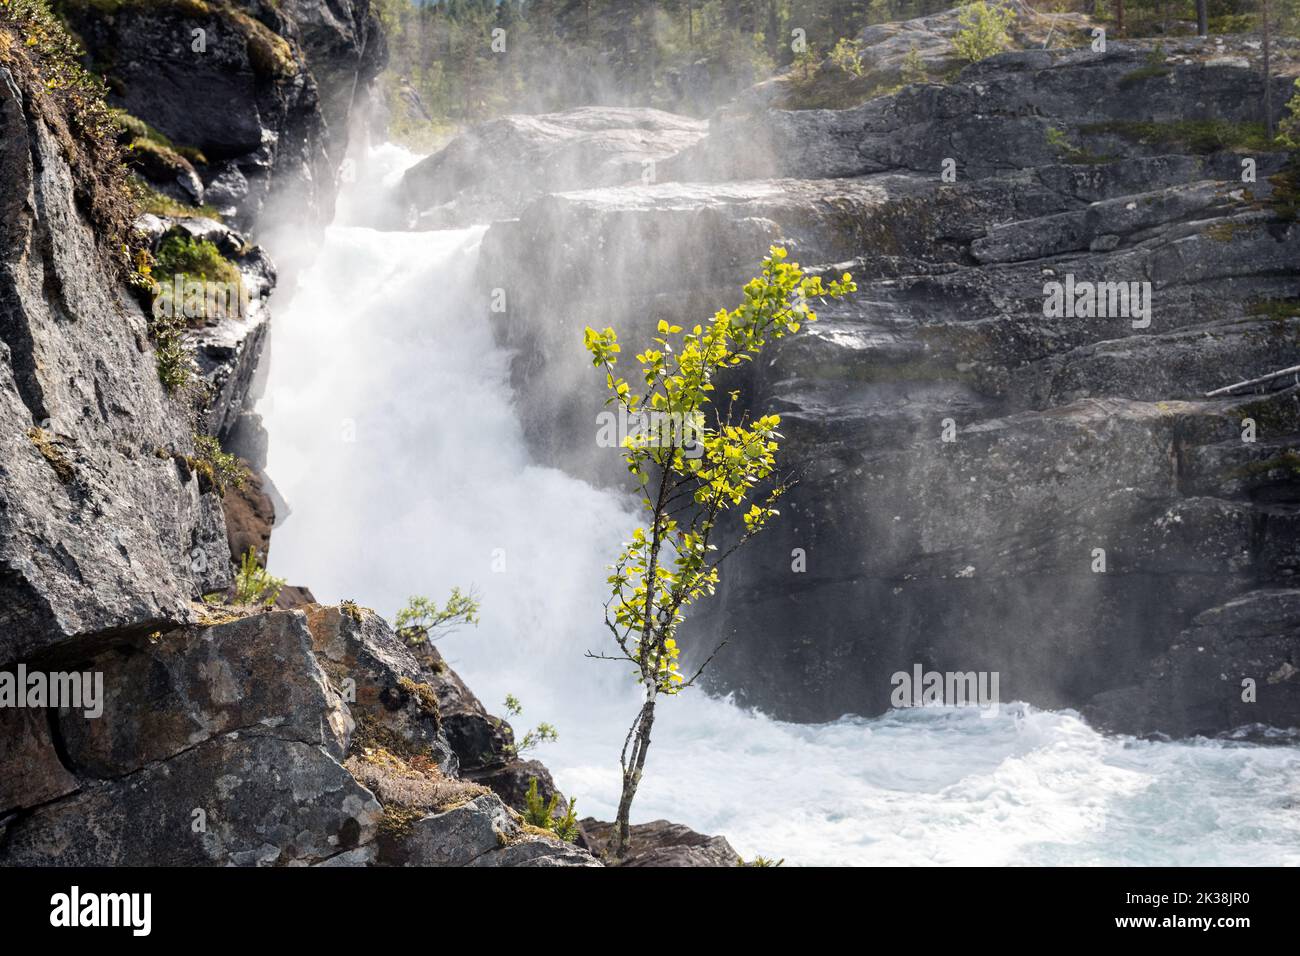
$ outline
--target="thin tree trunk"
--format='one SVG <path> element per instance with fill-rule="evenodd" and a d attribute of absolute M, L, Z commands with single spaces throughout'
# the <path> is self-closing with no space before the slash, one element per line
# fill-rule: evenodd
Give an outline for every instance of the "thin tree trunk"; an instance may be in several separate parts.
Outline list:
<path fill-rule="evenodd" d="M 1124 26 L 1124 4 L 1123 0 L 1115 0 L 1116 22 L 1115 32 L 1117 36 L 1123 32 Z"/>
<path fill-rule="evenodd" d="M 1203 38 L 1208 35 L 1208 0 L 1196 0 L 1196 7 L 1198 30 L 1198 36 Z"/>
<path fill-rule="evenodd" d="M 649 695 L 638 714 L 630 735 L 632 750 L 630 757 L 623 763 L 622 790 L 617 814 L 612 854 L 615 860 L 621 861 L 627 853 L 630 830 L 630 809 L 641 778 L 650 741 L 650 733 L 654 721 L 655 693 L 652 685 L 646 689 Z"/>

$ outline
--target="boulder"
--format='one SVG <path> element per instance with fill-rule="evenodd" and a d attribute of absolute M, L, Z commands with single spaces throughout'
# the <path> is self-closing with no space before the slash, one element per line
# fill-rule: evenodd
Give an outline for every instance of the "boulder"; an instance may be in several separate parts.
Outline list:
<path fill-rule="evenodd" d="M 399 193 L 400 214 L 408 217 L 410 226 L 442 228 L 511 217 L 530 199 L 546 193 L 642 181 L 654 182 L 655 166 L 704 137 L 706 123 L 653 109 L 602 107 L 585 107 L 560 113 L 535 115 L 512 115 L 477 124 L 405 173 Z"/>
<path fill-rule="evenodd" d="M 1252 591 L 1200 613 L 1172 646 L 1154 660 L 1138 684 L 1098 694 L 1083 711 L 1087 720 L 1108 731 L 1142 735 L 1155 734 L 1176 736 L 1219 735 L 1228 730 L 1250 732 L 1258 727 L 1275 729 L 1259 734 L 1264 740 L 1274 736 L 1276 729 L 1300 731 L 1300 672 L 1293 660 L 1300 639 L 1300 589 L 1270 589 Z"/>
<path fill-rule="evenodd" d="M 630 826 L 628 851 L 619 867 L 733 867 L 741 865 L 742 860 L 724 837 L 699 834 L 682 825 L 663 820 Z M 596 857 L 601 858 L 613 834 L 614 824 L 586 818 L 580 822 L 582 844 Z"/>
<path fill-rule="evenodd" d="M 114 866 L 281 865 L 318 863 L 373 840 L 382 810 L 374 798 L 319 746 L 272 736 L 247 737 L 237 731 L 210 740 L 119 779 L 101 781 L 64 800 L 48 805 L 8 826 L 2 858 L 6 865 Z"/>
<path fill-rule="evenodd" d="M 454 777 L 459 763 L 447 740 L 436 694 L 414 657 L 377 614 L 352 604 L 337 606 L 309 606 L 304 608 L 318 657 L 335 687 L 342 691 L 358 721 L 363 746 L 379 747 L 401 753 L 413 753 L 431 757 L 443 773 Z"/>
<path fill-rule="evenodd" d="M 424 816 L 411 823 L 400 835 L 380 838 L 380 859 L 407 866 L 489 866 L 600 866 L 599 862 L 583 850 L 553 838 L 525 831 L 499 798 L 491 794 L 484 794 L 458 806 Z"/>

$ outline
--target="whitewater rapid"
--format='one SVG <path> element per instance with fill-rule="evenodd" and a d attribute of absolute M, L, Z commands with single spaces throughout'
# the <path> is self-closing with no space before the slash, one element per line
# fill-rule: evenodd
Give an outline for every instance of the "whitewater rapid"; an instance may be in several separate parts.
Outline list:
<path fill-rule="evenodd" d="M 637 689 L 622 666 L 584 658 L 609 638 L 601 623 L 605 567 L 636 519 L 630 502 L 530 460 L 509 387 L 509 356 L 495 345 L 487 325 L 488 303 L 474 294 L 473 271 L 484 228 L 410 233 L 335 224 L 289 301 L 276 300 L 266 394 L 258 405 L 270 437 L 268 473 L 293 510 L 274 533 L 269 570 L 327 600 L 353 599 L 390 617 L 414 593 L 442 599 L 452 586 L 476 589 L 482 600 L 481 624 L 445 638 L 440 649 L 490 710 L 501 714 L 507 692 L 525 705 L 517 732 L 545 720 L 559 728 L 559 740 L 537 752 L 582 814 L 611 819 L 619 796 L 618 752 L 638 702 Z M 1071 712 L 1051 713 L 1014 703 L 990 720 L 969 709 L 927 708 L 819 725 L 786 724 L 693 691 L 662 703 L 633 821 L 665 818 L 727 837 L 746 858 L 759 854 L 801 864 L 1129 864 L 1272 865 L 1300 863 L 1300 749 L 1210 741 L 1155 743 L 1098 735 Z M 340 199 L 339 223 L 355 222 L 415 156 L 387 145 L 376 150 Z"/>

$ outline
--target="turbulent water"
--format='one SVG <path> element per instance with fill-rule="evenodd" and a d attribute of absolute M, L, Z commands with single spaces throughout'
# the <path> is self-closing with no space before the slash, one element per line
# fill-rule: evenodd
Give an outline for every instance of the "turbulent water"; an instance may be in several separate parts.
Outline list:
<path fill-rule="evenodd" d="M 454 585 L 476 588 L 483 603 L 481 624 L 445 638 L 441 650 L 490 709 L 500 713 L 507 692 L 525 704 L 518 732 L 543 720 L 558 726 L 560 738 L 538 752 L 582 813 L 611 819 L 618 794 L 618 752 L 639 696 L 622 666 L 583 658 L 609 638 L 601 623 L 604 568 L 635 519 L 628 501 L 530 461 L 508 383 L 508 355 L 494 345 L 472 279 L 482 228 L 412 234 L 336 224 L 289 302 L 277 301 L 267 393 L 259 406 L 270 434 L 269 474 L 293 510 L 274 535 L 270 570 L 328 600 L 352 598 L 389 616 L 413 593 L 442 597 Z M 666 818 L 728 837 L 739 851 L 805 864 L 1300 864 L 1300 749 L 1214 742 L 1152 743 L 1098 735 L 1075 716 L 1011 704 L 990 720 L 969 709 L 928 708 L 820 725 L 785 724 L 693 691 L 663 703 L 634 820 Z M 355 222 L 413 156 L 384 146 L 341 199 L 339 222 Z"/>

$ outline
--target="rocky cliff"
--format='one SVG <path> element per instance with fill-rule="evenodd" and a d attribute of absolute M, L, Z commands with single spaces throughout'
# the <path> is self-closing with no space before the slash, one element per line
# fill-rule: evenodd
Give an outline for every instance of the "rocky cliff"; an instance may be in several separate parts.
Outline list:
<path fill-rule="evenodd" d="M 15 2 L 0 11 L 0 437 L 0 863 L 36 865 L 599 865 L 588 852 L 524 821 L 517 809 L 531 778 L 554 790 L 544 766 L 517 759 L 509 725 L 491 716 L 433 651 L 416 656 L 375 614 L 352 604 L 272 610 L 230 599 L 231 548 L 265 550 L 271 515 L 255 487 L 235 496 L 221 478 L 228 464 L 207 435 L 227 436 L 246 398 L 267 321 L 266 299 L 277 278 L 267 255 L 230 222 L 255 230 L 276 201 L 300 202 L 307 226 L 327 221 L 352 104 L 382 48 L 365 4 L 99 4 L 64 7 L 132 119 L 108 113 L 64 31 L 39 2 Z M 160 285 L 150 289 L 149 264 L 217 271 L 249 301 L 236 311 L 168 326 L 159 322 Z M 169 179 L 165 166 L 133 164 L 173 204 L 132 220 L 136 200 L 117 146 L 124 129 L 174 157 L 204 156 Z M 227 528 L 222 489 L 242 515 Z M 189 49 L 193 30 L 205 31 L 206 53 Z M 81 689 L 76 707 L 54 694 Z"/>
<path fill-rule="evenodd" d="M 599 481 L 618 476 L 616 453 L 595 447 L 602 389 L 581 348 L 582 327 L 614 325 L 631 342 L 662 318 L 680 323 L 730 305 L 770 243 L 783 243 L 806 268 L 854 272 L 860 291 L 733 381 L 749 406 L 782 414 L 785 463 L 801 476 L 776 527 L 732 560 L 717 601 L 689 624 L 701 648 L 731 640 L 713 666 L 714 686 L 779 716 L 809 721 L 887 709 L 895 671 L 1000 671 L 1002 699 L 1085 709 L 1102 726 L 1133 732 L 1219 733 L 1244 724 L 1300 724 L 1297 603 L 1300 391 L 1291 377 L 1210 399 L 1205 392 L 1297 363 L 1300 324 L 1295 159 L 1263 136 L 1259 43 L 1255 38 L 1117 43 L 1095 52 L 1074 23 L 1060 46 L 1003 53 L 946 77 L 866 93 L 839 109 L 786 109 L 770 91 L 717 114 L 701 141 L 655 166 L 658 182 L 543 195 L 488 231 L 480 267 L 484 288 L 505 290 L 508 312 L 495 317 L 503 340 L 516 349 L 515 379 L 533 446 L 550 461 Z M 1047 307 L 1050 283 L 1135 283 L 1150 290 L 1150 314 L 1058 315 Z M 1272 100 L 1280 116 L 1296 71 L 1293 40 L 1275 46 Z"/>
<path fill-rule="evenodd" d="M 322 228 L 332 219 L 337 174 L 344 157 L 355 104 L 386 59 L 383 37 L 366 0 L 325 3 L 314 0 L 289 0 L 283 3 L 180 0 L 159 3 L 134 0 L 61 0 L 57 6 L 89 52 L 92 69 L 108 78 L 110 102 L 164 135 L 174 148 L 151 168 L 157 186 L 187 203 L 214 208 L 241 229 L 254 232 L 262 221 L 288 213 L 299 227 Z"/>

